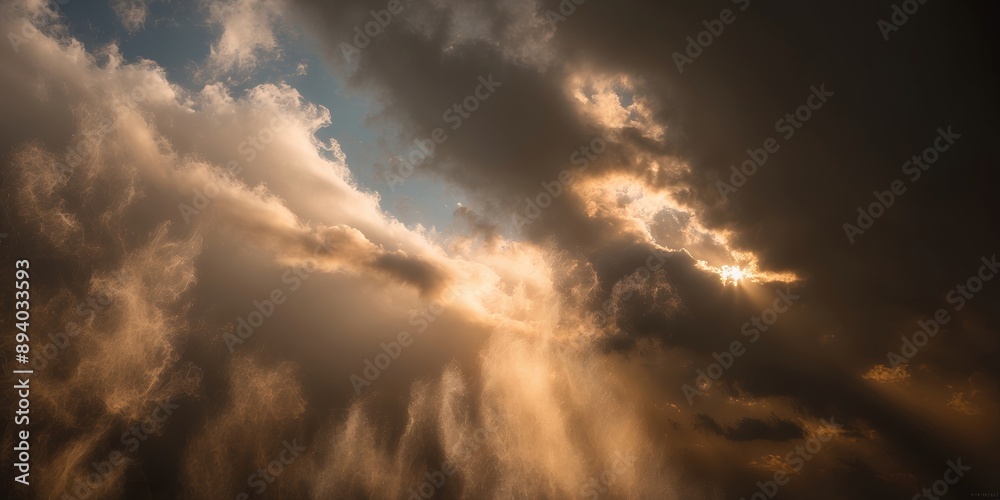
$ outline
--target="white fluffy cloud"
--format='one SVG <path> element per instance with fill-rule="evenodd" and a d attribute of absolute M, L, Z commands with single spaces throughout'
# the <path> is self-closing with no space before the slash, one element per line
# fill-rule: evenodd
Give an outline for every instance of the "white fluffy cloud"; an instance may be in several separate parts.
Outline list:
<path fill-rule="evenodd" d="M 217 40 L 212 44 L 209 58 L 206 63 L 209 74 L 215 76 L 231 71 L 242 72 L 253 70 L 261 63 L 277 57 L 280 53 L 276 32 L 283 10 L 287 7 L 282 0 L 225 0 L 218 2 L 207 2 L 208 22 L 221 32 Z"/>

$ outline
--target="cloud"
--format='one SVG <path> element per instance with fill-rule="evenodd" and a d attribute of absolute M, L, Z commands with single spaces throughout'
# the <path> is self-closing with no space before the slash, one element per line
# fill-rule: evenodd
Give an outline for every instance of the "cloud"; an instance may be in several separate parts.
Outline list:
<path fill-rule="evenodd" d="M 710 416 L 703 414 L 699 414 L 694 417 L 695 426 L 725 437 L 730 440 L 737 441 L 765 440 L 778 441 L 786 441 L 802 438 L 804 434 L 801 428 L 793 422 L 779 419 L 775 417 L 769 420 L 742 417 L 735 426 L 723 428 Z"/>
<path fill-rule="evenodd" d="M 778 24 L 751 10 L 681 76 L 667 57 L 706 16 L 698 7 L 586 2 L 562 22 L 547 22 L 555 2 L 406 2 L 403 13 L 352 65 L 344 65 L 337 48 L 373 10 L 367 2 L 297 2 L 288 10 L 327 46 L 335 70 L 371 95 L 406 138 L 426 137 L 486 74 L 502 82 L 420 172 L 464 188 L 470 201 L 453 214 L 468 230 L 453 234 L 403 225 L 382 209 L 380 196 L 359 187 L 338 145 L 315 137 L 334 118 L 287 84 L 259 84 L 240 94 L 217 82 L 192 90 L 179 86 L 152 60 L 125 61 L 114 46 L 87 50 L 39 3 L 17 3 L 14 13 L 37 12 L 38 33 L 0 55 L 5 71 L 0 88 L 11 108 L 0 126 L 11 249 L 38 261 L 37 332 L 78 331 L 39 375 L 41 424 L 36 463 L 47 464 L 41 495 L 58 497 L 120 445 L 120 435 L 141 422 L 158 402 L 179 401 L 183 409 L 99 485 L 98 495 L 235 496 L 290 438 L 308 443 L 309 454 L 292 464 L 268 493 L 291 498 L 331 496 L 400 497 L 449 460 L 456 466 L 440 496 L 452 498 L 580 496 L 623 456 L 629 464 L 610 494 L 628 498 L 733 497 L 783 464 L 780 454 L 808 437 L 834 412 L 847 428 L 789 487 L 789 497 L 842 498 L 853 480 L 888 495 L 912 491 L 908 474 L 936 473 L 943 456 L 968 456 L 983 464 L 994 463 L 996 377 L 989 356 L 996 346 L 989 309 L 973 306 L 903 379 L 874 368 L 978 261 L 968 248 L 992 248 L 987 215 L 956 199 L 987 193 L 960 168 L 942 172 L 943 184 L 969 188 L 961 195 L 934 185 L 911 206 L 900 202 L 870 235 L 875 246 L 851 248 L 839 233 L 840 207 L 858 185 L 894 173 L 900 157 L 942 118 L 894 87 L 912 76 L 881 68 L 887 57 L 835 22 L 815 27 L 817 18 L 845 22 L 841 10 L 785 6 Z M 222 31 L 205 66 L 215 75 L 250 71 L 281 53 L 275 34 L 284 4 L 240 1 L 206 6 L 210 21 Z M 809 121 L 727 205 L 717 200 L 715 184 L 814 83 L 825 81 L 843 98 Z M 692 407 L 680 391 L 736 340 L 747 348 Z M 752 344 L 743 331 L 788 287 L 801 296 Z M 393 351 L 402 331 L 413 339 L 360 395 L 350 381 Z M 597 137 L 607 144 L 556 197 L 551 187 Z M 511 231 L 510 217 L 543 192 L 553 200 L 522 233 Z M 871 89 L 857 87 L 846 53 L 873 57 L 864 74 L 886 77 Z M 725 286 L 716 272 L 730 264 L 747 265 L 758 280 Z M 804 60 L 785 43 L 791 36 L 825 58 Z M 943 64 L 980 86 L 976 71 L 942 57 Z M 931 92 L 952 89 L 944 70 L 928 83 Z M 23 33 L 22 18 L 3 18 L 3 32 Z M 874 132 L 890 136 L 871 149 L 857 141 Z M 988 92 L 947 93 L 956 105 Z M 977 106 L 958 106 L 957 119 L 975 120 Z M 222 339 L 236 333 L 243 341 L 233 353 Z M 917 41 L 932 57 L 950 48 Z M 960 216 L 960 225 L 924 226 Z M 976 304 L 989 304 L 997 292 L 986 291 Z M 970 136 L 970 150 L 991 154 Z M 869 89 L 885 97 L 870 107 Z M 970 21 L 958 8 L 949 19 Z M 911 118 L 899 126 L 893 111 Z"/>
<path fill-rule="evenodd" d="M 122 25 L 131 32 L 135 32 L 141 29 L 144 25 L 149 15 L 149 6 L 150 0 L 111 0 L 111 6 Z"/>
<path fill-rule="evenodd" d="M 228 73 L 245 73 L 253 70 L 263 63 L 280 56 L 280 48 L 276 32 L 283 8 L 283 2 L 279 0 L 227 0 L 222 2 L 210 2 L 206 4 L 209 25 L 221 30 L 219 37 L 210 47 L 210 52 L 205 68 L 209 75 L 215 77 Z"/>
<path fill-rule="evenodd" d="M 35 143 L 18 143 L 6 172 L 19 188 L 5 193 L 18 201 L 18 232 L 41 226 L 42 233 L 19 246 L 35 255 L 50 255 L 61 271 L 95 285 L 66 287 L 56 302 L 38 304 L 52 310 L 106 295 L 109 304 L 85 318 L 75 318 L 75 307 L 35 326 L 60 330 L 68 320 L 87 324 L 57 356 L 59 368 L 44 370 L 40 383 L 52 390 L 38 410 L 95 431 L 83 435 L 60 423 L 46 429 L 59 440 L 40 444 L 39 460 L 63 464 L 59 478 L 48 483 L 46 495 L 58 497 L 89 472 L 89 464 L 120 450 L 113 438 L 145 418 L 152 402 L 181 401 L 188 414 L 162 432 L 230 437 L 240 447 L 187 448 L 182 441 L 149 440 L 148 449 L 190 464 L 183 469 L 195 491 L 237 492 L 241 465 L 251 470 L 290 433 L 303 432 L 299 392 L 291 381 L 304 372 L 339 367 L 336 378 L 319 378 L 330 398 L 308 404 L 325 423 L 309 434 L 360 449 L 362 438 L 353 428 L 396 428 L 403 420 L 379 423 L 378 401 L 354 403 L 348 373 L 361 370 L 373 337 L 412 327 L 412 314 L 448 292 L 449 306 L 433 315 L 434 325 L 394 373 L 383 376 L 379 390 L 408 395 L 414 378 L 448 387 L 440 417 L 433 417 L 435 405 L 414 393 L 416 419 L 439 426 L 436 440 L 419 433 L 385 448 L 439 446 L 451 450 L 474 429 L 491 422 L 520 427 L 554 409 L 546 398 L 570 380 L 545 382 L 541 391 L 518 395 L 502 373 L 537 364 L 519 378 L 519 385 L 545 369 L 551 349 L 545 340 L 562 324 L 559 296 L 551 257 L 535 246 L 497 240 L 504 247 L 486 255 L 459 243 L 451 254 L 421 230 L 410 230 L 381 211 L 377 196 L 357 189 L 346 166 L 326 159 L 314 133 L 331 119 L 326 109 L 307 103 L 287 85 L 260 85 L 239 98 L 217 83 L 194 93 L 170 83 L 163 70 L 150 61 L 124 63 L 113 46 L 96 56 L 71 39 L 40 36 L 24 46 L 22 56 L 3 55 L 14 70 L 36 69 L 44 86 L 61 77 L 40 100 L 33 85 L 8 80 L 5 86 L 27 117 L 66 113 L 68 127 L 30 130 Z M 546 475 L 558 474 L 557 490 L 570 494 L 620 452 L 653 456 L 630 419 L 591 418 L 589 402 L 605 397 L 596 380 L 592 388 L 578 388 L 572 413 L 548 417 L 559 446 L 572 443 L 565 419 L 587 418 L 593 435 L 613 429 L 629 443 L 588 445 L 571 451 L 572 471 L 551 456 L 529 470 L 519 463 L 539 450 L 537 442 L 491 437 L 479 456 L 466 458 L 465 473 L 497 456 L 505 463 L 504 478 L 480 483 L 477 492 L 497 487 L 528 494 L 545 490 Z M 287 303 L 307 321 L 291 332 L 284 321 L 264 324 L 253 336 L 258 345 L 281 345 L 298 363 L 273 365 L 250 350 L 230 356 L 220 338 L 276 287 L 288 285 L 281 275 L 313 262 L 304 279 L 320 288 Z M 425 464 L 400 461 L 391 482 L 358 483 L 370 495 L 389 487 L 402 492 Z M 151 466 L 130 455 L 121 472 L 105 478 L 99 491 L 127 495 L 131 491 L 122 478 Z M 478 417 L 473 407 L 529 398 L 534 401 L 516 416 Z M 213 482 L 202 476 L 234 448 L 246 450 L 224 470 L 234 483 Z M 493 336 L 494 365 L 505 367 L 478 376 L 478 351 Z M 302 470 L 335 471 L 344 464 L 321 454 L 303 462 Z M 490 395 L 455 399 L 456 384 L 488 385 Z M 633 491 L 666 491 L 669 480 L 640 484 L 638 472 L 630 480 Z M 384 477 L 373 458 L 350 473 Z M 581 373 L 585 369 L 568 358 L 560 363 Z M 79 394 L 77 405 L 66 404 L 70 390 Z M 356 420 L 337 421 L 345 407 Z M 577 314 L 574 305 L 565 305 L 566 314 Z M 512 357 L 504 345 L 518 346 Z M 322 491 L 323 483 L 305 485 Z"/>
<path fill-rule="evenodd" d="M 771 409 L 785 396 L 814 417 L 837 407 L 877 427 L 900 453 L 865 460 L 933 470 L 935 460 L 911 460 L 910 442 L 937 439 L 920 430 L 890 424 L 911 411 L 870 396 L 867 373 L 917 320 L 933 313 L 954 281 L 963 279 L 982 252 L 992 253 L 996 238 L 980 236 L 989 202 L 960 202 L 955 186 L 989 197 L 970 177 L 994 151 L 981 140 L 950 162 L 953 168 L 909 202 L 898 201 L 864 247 L 848 245 L 841 228 L 873 191 L 899 175 L 900 164 L 924 147 L 941 123 L 967 123 L 976 130 L 993 130 L 958 88 L 986 92 L 996 75 L 947 52 L 955 27 L 962 26 L 964 40 L 985 47 L 986 28 L 964 7 L 949 8 L 929 31 L 934 35 L 887 48 L 883 40 L 860 29 L 845 37 L 840 29 L 884 16 L 876 5 L 848 12 L 830 8 L 815 12 L 793 4 L 730 6 L 737 20 L 681 74 L 669 57 L 705 28 L 702 22 L 723 8 L 655 4 L 650 2 L 582 3 L 551 24 L 548 11 L 559 12 L 560 2 L 498 2 L 485 7 L 458 0 L 432 4 L 406 3 L 402 14 L 350 63 L 336 49 L 364 20 L 366 6 L 358 2 L 326 3 L 298 0 L 304 21 L 328 47 L 329 62 L 359 90 L 369 89 L 386 113 L 403 125 L 404 140 L 427 137 L 443 123 L 441 113 L 461 101 L 478 75 L 491 75 L 504 84 L 465 121 L 417 172 L 463 187 L 479 227 L 498 226 L 502 232 L 562 251 L 597 279 L 572 282 L 594 309 L 611 300 L 616 334 L 605 337 L 608 349 L 635 355 L 657 349 L 684 349 L 690 359 L 705 367 L 739 335 L 741 325 L 764 310 L 775 285 L 791 280 L 806 299 L 762 348 L 745 356 L 713 391 L 710 416 L 726 422 L 751 417 L 730 398 L 758 398 Z M 781 138 L 781 145 L 736 194 L 723 201 L 716 186 L 769 137 Z M 836 93 L 787 141 L 774 124 L 801 105 L 818 84 Z M 721 273 L 723 264 L 750 269 L 762 286 L 733 297 L 703 272 Z M 675 250 L 656 281 L 638 286 L 622 279 L 643 266 L 641 256 L 659 247 Z M 958 368 L 971 352 L 951 343 L 935 348 L 951 361 L 930 360 L 929 372 L 980 373 L 990 368 L 980 362 Z M 572 155 L 600 136 L 607 148 L 576 171 Z M 528 214 L 530 202 L 542 208 L 519 233 L 511 216 Z M 971 441 L 948 441 L 949 445 L 983 457 L 985 450 Z M 653 399 L 670 401 L 678 384 L 668 383 Z M 901 68 L 902 55 L 911 49 L 925 55 Z M 537 40 L 544 40 L 544 50 L 529 49 L 534 59 L 519 55 Z M 556 182 L 565 169 L 575 173 L 570 183 Z M 995 48 L 982 48 L 976 57 L 994 57 Z M 933 213 L 929 200 L 949 214 Z M 935 401 L 945 405 L 951 396 L 937 395 Z M 635 290 L 627 301 L 620 300 L 625 290 Z M 919 238 L 919 252 L 906 234 Z M 519 42 L 507 39 L 516 30 Z"/>

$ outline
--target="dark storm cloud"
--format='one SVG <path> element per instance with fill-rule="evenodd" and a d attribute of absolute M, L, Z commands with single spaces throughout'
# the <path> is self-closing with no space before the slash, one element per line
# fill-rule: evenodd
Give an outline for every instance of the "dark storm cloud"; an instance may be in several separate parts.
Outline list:
<path fill-rule="evenodd" d="M 423 292 L 430 293 L 440 291 L 447 281 L 443 273 L 424 260 L 412 258 L 402 253 L 385 253 L 376 257 L 372 265 L 376 269 L 381 270 L 395 278 L 418 287 Z"/>
<path fill-rule="evenodd" d="M 694 418 L 694 426 L 719 435 L 734 441 L 768 440 L 775 441 L 787 441 L 802 438 L 804 434 L 801 428 L 792 421 L 783 420 L 775 416 L 768 420 L 749 418 L 742 418 L 733 426 L 722 427 L 711 417 L 704 414 L 697 414 Z"/>
<path fill-rule="evenodd" d="M 463 222 L 468 228 L 470 233 L 482 238 L 487 244 L 492 245 L 496 243 L 501 236 L 499 233 L 499 226 L 486 220 L 484 217 L 467 207 L 461 206 L 453 211 L 453 216 L 459 221 Z"/>
<path fill-rule="evenodd" d="M 566 166 L 573 150 L 606 131 L 581 118 L 564 86 L 574 72 L 629 75 L 636 82 L 630 93 L 647 96 L 666 137 L 654 141 L 636 127 L 623 127 L 588 173 L 626 172 L 670 193 L 710 228 L 731 232 L 734 247 L 756 253 L 763 269 L 796 272 L 809 310 L 784 317 L 782 329 L 794 332 L 748 354 L 730 373 L 741 392 L 800 400 L 815 415 L 837 406 L 887 432 L 905 457 L 918 455 L 908 442 L 943 445 L 921 429 L 891 423 L 908 417 L 854 382 L 842 382 L 885 360 L 885 351 L 899 347 L 899 336 L 942 305 L 947 292 L 973 274 L 980 256 L 993 254 L 1000 245 L 995 230 L 996 126 L 989 117 L 997 108 L 997 52 L 987 19 L 996 19 L 996 7 L 979 2 L 928 2 L 886 41 L 875 23 L 892 15 L 891 2 L 809 3 L 740 2 L 688 3 L 587 1 L 553 27 L 545 20 L 545 10 L 559 11 L 559 2 L 542 2 L 519 10 L 460 2 L 410 3 L 358 57 L 357 66 L 345 64 L 337 47 L 366 22 L 367 2 L 339 2 L 334 5 L 304 0 L 296 2 L 326 41 L 330 59 L 359 88 L 374 88 L 388 115 L 410 124 L 405 137 L 425 137 L 442 122 L 441 113 L 470 93 L 478 75 L 492 74 L 504 85 L 441 144 L 428 169 L 465 187 L 491 209 L 484 214 L 503 225 Z M 624 303 L 616 321 L 624 336 L 607 341 L 615 349 L 630 349 L 635 339 L 652 336 L 707 358 L 739 335 L 739 325 L 767 307 L 752 303 L 719 305 L 724 291 L 694 267 L 694 259 L 672 258 L 661 271 L 682 307 L 669 315 L 642 293 Z M 594 307 L 611 297 L 614 285 L 642 266 L 642 243 L 609 217 L 585 215 L 587 200 L 565 194 L 526 229 L 527 237 L 550 242 L 592 263 L 601 283 Z M 898 178 L 908 187 L 852 245 L 842 224 L 857 224 L 857 206 L 867 207 Z M 679 73 L 674 58 L 722 9 L 731 9 L 736 20 Z M 932 144 L 942 126 L 962 135 L 918 181 L 909 181 L 902 164 Z M 934 370 L 949 375 L 987 372 L 995 382 L 998 370 L 983 358 L 948 341 L 933 348 L 972 362 L 934 362 Z M 770 137 L 779 146 L 744 184 L 724 199 L 717 182 L 730 182 L 731 167 L 748 159 L 747 149 L 762 149 Z M 984 308 L 1000 294 L 994 286 L 983 291 L 969 315 L 981 315 L 995 335 L 998 318 Z M 821 88 L 824 101 L 799 128 L 789 128 L 786 114 L 815 101 Z M 654 173 L 638 155 L 683 161 L 688 170 Z M 944 446 L 996 465 L 985 446 L 952 442 Z M 911 465 L 929 471 L 940 458 L 937 454 Z M 830 335 L 839 339 L 837 353 L 825 353 Z M 969 335 L 957 324 L 948 335 Z"/>
<path fill-rule="evenodd" d="M 509 204 L 536 193 L 540 182 L 554 180 L 574 149 L 592 138 L 561 88 L 567 72 L 579 66 L 635 76 L 660 105 L 659 121 L 677 128 L 658 149 L 663 154 L 676 151 L 693 167 L 684 186 L 673 187 L 715 227 L 734 230 L 738 244 L 761 255 L 767 268 L 797 270 L 846 291 L 841 267 L 894 271 L 879 284 L 893 297 L 912 287 L 903 274 L 931 263 L 913 260 L 931 252 L 894 251 L 890 269 L 866 248 L 892 248 L 904 219 L 920 232 L 913 239 L 951 254 L 946 263 L 973 257 L 949 242 L 981 240 L 965 248 L 990 250 L 975 224 L 986 207 L 955 207 L 954 219 L 963 224 L 931 228 L 919 196 L 947 207 L 948 194 L 906 194 L 855 248 L 847 244 L 841 225 L 857 215 L 854 209 L 899 176 L 899 166 L 934 138 L 936 127 L 969 122 L 967 142 L 930 174 L 961 181 L 961 165 L 973 165 L 965 183 L 975 189 L 987 149 L 983 112 L 996 98 L 986 90 L 996 67 L 970 63 L 991 60 L 973 49 L 951 50 L 949 33 L 959 27 L 973 40 L 984 36 L 967 6 L 937 6 L 936 22 L 915 19 L 889 44 L 872 27 L 886 13 L 882 5 L 751 5 L 744 13 L 730 3 L 689 7 L 637 2 L 586 2 L 555 28 L 552 40 L 530 47 L 556 51 L 558 63 L 529 65 L 516 58 L 517 51 L 502 44 L 514 27 L 548 34 L 548 23 L 524 20 L 558 7 L 555 2 L 535 6 L 536 12 L 516 11 L 521 20 L 503 8 L 497 18 L 477 18 L 476 30 L 459 14 L 473 8 L 462 2 L 441 2 L 432 7 L 410 2 L 358 57 L 357 68 L 346 70 L 356 85 L 377 87 L 387 112 L 412 123 L 411 136 L 422 137 L 441 122 L 441 113 L 470 93 L 478 76 L 492 73 L 505 84 L 441 147 L 436 169 L 483 196 L 502 196 Z M 836 95 L 781 147 L 728 205 L 721 203 L 715 181 L 728 179 L 729 166 L 744 161 L 746 148 L 759 148 L 766 137 L 780 137 L 773 124 L 807 100 L 813 86 L 824 85 Z M 298 2 L 323 27 L 333 63 L 347 69 L 337 48 L 370 20 L 368 4 L 342 2 L 330 7 Z M 683 50 L 686 36 L 704 29 L 700 22 L 723 8 L 735 9 L 738 19 L 680 75 L 669 54 Z M 570 228 L 556 234 L 593 231 L 593 239 L 612 229 L 594 230 L 606 221 L 577 217 L 582 208 L 567 196 L 543 214 L 549 228 L 559 225 Z M 608 162 L 623 170 L 633 169 L 623 149 Z M 946 182 L 910 190 L 939 191 Z M 483 17 L 499 7 L 481 7 Z M 618 148 L 636 147 L 624 139 Z"/>

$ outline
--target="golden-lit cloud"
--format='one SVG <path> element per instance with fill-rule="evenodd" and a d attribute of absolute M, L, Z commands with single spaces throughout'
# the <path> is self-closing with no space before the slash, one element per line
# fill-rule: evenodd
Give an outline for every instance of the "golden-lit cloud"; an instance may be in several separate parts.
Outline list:
<path fill-rule="evenodd" d="M 989 377 L 967 378 L 940 368 L 950 349 L 892 369 L 881 362 L 883 313 L 854 318 L 839 300 L 857 285 L 820 281 L 798 234 L 780 232 L 797 212 L 772 222 L 752 200 L 734 210 L 706 197 L 704 162 L 725 163 L 686 148 L 669 100 L 688 97 L 656 71 L 641 72 L 599 50 L 568 51 L 559 38 L 591 33 L 607 7 L 585 2 L 575 18 L 552 24 L 539 2 L 405 4 L 406 14 L 351 69 L 332 64 L 353 85 L 370 85 L 385 118 L 401 118 L 405 138 L 440 117 L 439 101 L 454 102 L 453 89 L 421 77 L 455 70 L 456 89 L 493 70 L 504 83 L 487 105 L 419 173 L 469 195 L 452 211 L 458 230 L 400 222 L 359 177 L 337 139 L 318 139 L 339 118 L 286 82 L 244 84 L 246 76 L 282 55 L 281 23 L 300 22 L 324 44 L 350 30 L 369 5 L 237 0 L 201 6 L 215 37 L 190 89 L 152 60 L 125 57 L 116 45 L 84 46 L 43 1 L 17 0 L 0 28 L 20 34 L 27 15 L 39 31 L 0 56 L 6 73 L 0 85 L 16 119 L 3 120 L 5 195 L 15 228 L 40 266 L 35 331 L 54 335 L 37 341 L 47 365 L 37 374 L 39 496 L 57 499 L 114 452 L 122 462 L 92 488 L 96 499 L 125 495 L 160 457 L 175 469 L 185 496 L 219 498 L 254 492 L 248 482 L 295 441 L 306 447 L 263 495 L 287 498 L 406 498 L 431 474 L 449 467 L 442 498 L 580 498 L 599 491 L 615 498 L 718 498 L 731 492 L 712 477 L 743 485 L 794 467 L 786 452 L 818 436 L 834 437 L 796 483 L 835 485 L 849 466 L 875 477 L 901 477 L 912 466 L 922 425 L 944 427 L 955 446 L 984 456 L 972 433 L 995 438 L 996 386 Z M 573 163 L 574 149 L 599 139 L 605 147 L 556 194 L 547 191 Z M 552 200 L 522 233 L 506 224 L 526 200 L 545 192 Z M 114 2 L 121 21 L 132 33 L 148 22 L 147 2 Z M 179 407 L 131 448 L 131 435 L 165 404 Z M 992 331 L 984 320 L 971 340 L 989 348 Z M 725 134 L 715 116 L 692 130 Z M 401 44 L 413 52 L 394 59 L 379 51 Z M 685 383 L 704 391 L 695 404 L 685 398 Z M 847 333 L 869 321 L 875 326 L 855 337 Z M 842 428 L 822 422 L 835 409 Z"/>

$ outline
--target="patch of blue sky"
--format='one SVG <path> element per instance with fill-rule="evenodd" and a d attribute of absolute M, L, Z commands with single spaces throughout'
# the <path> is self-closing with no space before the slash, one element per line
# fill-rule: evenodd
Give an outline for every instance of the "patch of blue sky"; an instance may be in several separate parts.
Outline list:
<path fill-rule="evenodd" d="M 220 77 L 233 94 L 238 95 L 259 84 L 284 82 L 298 90 L 305 100 L 330 109 L 331 124 L 317 132 L 317 139 L 325 144 L 334 138 L 341 146 L 358 188 L 380 194 L 382 208 L 410 227 L 420 224 L 447 232 L 452 226 L 452 214 L 459 203 L 468 204 L 459 192 L 437 179 L 417 173 L 392 189 L 382 175 L 393 156 L 407 154 L 413 143 L 400 141 L 397 126 L 384 120 L 371 118 L 378 110 L 365 93 L 345 88 L 343 81 L 329 70 L 320 47 L 302 32 L 288 33 L 279 31 L 280 56 L 266 60 L 251 72 Z M 143 27 L 132 33 L 124 27 L 106 0 L 71 0 L 59 8 L 72 34 L 91 50 L 112 42 L 117 43 L 126 62 L 142 58 L 152 60 L 165 69 L 170 81 L 194 92 L 210 82 L 199 77 L 199 71 L 209 56 L 211 44 L 218 38 L 218 28 L 207 23 L 205 8 L 197 1 L 150 2 L 148 16 Z"/>

